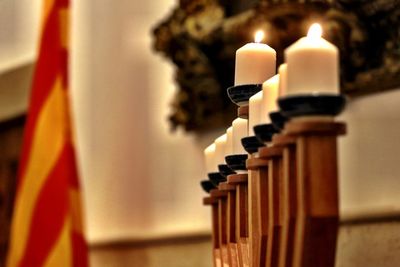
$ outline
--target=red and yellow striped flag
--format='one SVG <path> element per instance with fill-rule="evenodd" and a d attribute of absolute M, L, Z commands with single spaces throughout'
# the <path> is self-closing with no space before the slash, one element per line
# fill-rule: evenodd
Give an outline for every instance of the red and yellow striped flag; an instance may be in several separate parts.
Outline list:
<path fill-rule="evenodd" d="M 7 263 L 7 267 L 37 267 L 48 266 L 61 267 L 68 266 L 83 267 L 88 266 L 87 249 L 83 233 L 79 184 L 78 180 L 71 127 L 68 94 L 68 36 L 69 0 L 44 0 L 44 15 L 40 49 L 34 77 L 28 116 L 25 131 L 22 155 L 20 163 L 17 192 L 15 201 Z"/>

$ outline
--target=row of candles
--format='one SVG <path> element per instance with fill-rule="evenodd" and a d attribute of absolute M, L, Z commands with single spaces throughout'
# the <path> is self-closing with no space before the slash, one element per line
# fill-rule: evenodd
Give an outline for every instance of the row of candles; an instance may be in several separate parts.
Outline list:
<path fill-rule="evenodd" d="M 285 63 L 278 67 L 278 74 L 276 74 L 276 51 L 266 44 L 261 43 L 264 36 L 263 31 L 258 31 L 255 36 L 255 42 L 247 44 L 237 50 L 236 54 L 235 77 L 235 86 L 250 84 L 262 84 L 262 90 L 254 95 L 249 100 L 249 119 L 238 118 L 233 121 L 232 126 L 227 129 L 226 133 L 219 137 L 209 146 L 204 150 L 206 165 L 206 169 L 208 173 L 218 172 L 218 165 L 225 164 L 225 156 L 232 155 L 247 154 L 242 145 L 241 139 L 248 136 L 254 136 L 253 127 L 257 125 L 270 123 L 269 113 L 278 111 L 277 100 L 283 97 L 314 94 L 339 95 L 339 52 L 337 47 L 322 37 L 322 27 L 318 24 L 313 24 L 310 28 L 307 36 L 300 39 L 286 49 L 284 53 Z"/>

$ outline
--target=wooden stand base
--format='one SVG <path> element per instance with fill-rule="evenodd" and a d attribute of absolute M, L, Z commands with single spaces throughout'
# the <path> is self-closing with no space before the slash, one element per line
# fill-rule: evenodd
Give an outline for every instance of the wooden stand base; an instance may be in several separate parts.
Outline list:
<path fill-rule="evenodd" d="M 226 245 L 228 261 L 230 267 L 238 267 L 239 265 L 238 247 L 236 239 L 236 186 L 225 182 L 219 184 L 219 190 L 227 192 L 226 203 L 226 229 L 225 229 L 227 236 L 227 241 Z M 224 263 L 226 262 L 224 259 Z"/>
<path fill-rule="evenodd" d="M 280 239 L 283 222 L 282 218 L 281 207 L 283 190 L 282 179 L 282 157 L 283 151 L 282 147 L 267 147 L 259 149 L 259 154 L 261 159 L 268 161 L 268 173 L 266 173 L 268 182 L 267 189 L 268 187 L 268 240 L 266 252 L 267 258 L 266 266 L 277 267 L 281 241 Z"/>
<path fill-rule="evenodd" d="M 239 266 L 244 267 L 250 266 L 249 257 L 249 242 L 248 219 L 248 174 L 235 174 L 228 176 L 228 184 L 234 185 L 236 188 L 236 240 L 237 244 L 238 260 Z"/>
<path fill-rule="evenodd" d="M 266 256 L 268 237 L 268 194 L 268 161 L 259 159 L 255 156 L 251 156 L 251 158 L 247 160 L 247 167 L 249 171 L 249 179 L 248 183 L 249 189 L 249 227 L 250 249 L 250 258 L 251 266 L 261 267 L 267 266 L 267 254 Z"/>
<path fill-rule="evenodd" d="M 278 259 L 278 267 L 291 267 L 293 257 L 295 224 L 297 211 L 297 195 L 296 176 L 297 172 L 296 157 L 296 138 L 289 136 L 281 134 L 273 136 L 273 147 L 282 147 L 282 188 L 280 200 L 281 213 L 281 230 L 279 238 L 280 244 Z"/>
<path fill-rule="evenodd" d="M 337 136 L 345 133 L 346 129 L 344 124 L 331 121 L 321 121 L 315 120 L 310 121 L 304 120 L 293 120 L 285 126 L 284 133 L 296 137 L 297 154 L 296 158 L 297 164 L 297 210 L 296 225 L 294 239 L 293 267 L 334 267 L 338 224 L 339 220 L 338 185 L 337 154 Z"/>
<path fill-rule="evenodd" d="M 203 198 L 203 204 L 206 205 L 211 206 L 212 228 L 212 237 L 213 255 L 213 259 L 214 267 L 220 267 L 222 266 L 220 249 L 219 234 L 219 228 L 218 207 L 218 199 L 212 196 L 208 197 Z M 211 190 L 210 195 L 213 191 L 213 190 Z M 215 188 L 214 190 L 214 195 L 215 195 Z"/>
<path fill-rule="evenodd" d="M 214 263 L 216 267 L 220 267 L 224 266 L 222 264 L 222 257 L 220 248 L 215 248 L 217 249 L 214 249 L 213 253 L 214 259 Z"/>

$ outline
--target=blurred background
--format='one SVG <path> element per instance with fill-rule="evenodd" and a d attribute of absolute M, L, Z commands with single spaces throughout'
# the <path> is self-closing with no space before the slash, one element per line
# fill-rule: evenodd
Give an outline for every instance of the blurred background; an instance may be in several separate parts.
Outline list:
<path fill-rule="evenodd" d="M 82 183 L 87 236 L 90 247 L 91 266 L 211 266 L 210 223 L 209 208 L 201 206 L 203 194 L 198 182 L 205 178 L 203 149 L 225 129 L 214 129 L 200 134 L 186 133 L 180 130 L 172 133 L 168 121 L 169 107 L 176 89 L 174 82 L 174 66 L 152 51 L 152 30 L 157 22 L 167 14 L 177 2 L 172 0 L 145 1 L 133 0 L 89 0 L 72 2 L 71 63 L 70 67 L 73 111 L 76 133 L 80 175 Z M 349 134 L 340 142 L 341 212 L 344 221 L 352 222 L 340 236 L 342 244 L 350 244 L 351 249 L 339 250 L 340 258 L 338 266 L 385 266 L 374 253 L 367 255 L 370 250 L 377 249 L 395 261 L 399 256 L 392 251 L 400 248 L 399 224 L 400 212 L 400 160 L 398 156 L 400 129 L 400 90 L 390 91 L 352 99 L 342 118 L 349 124 Z M 0 5 L 0 187 L 1 198 L 0 237 L 3 260 L 7 246 L 8 226 L 12 205 L 21 136 L 28 101 L 40 25 L 41 0 L 1 0 Z M 353 227 L 353 222 L 380 218 L 375 229 L 370 225 Z M 369 241 L 365 242 L 360 237 L 371 234 Z M 395 242 L 389 247 L 384 247 L 389 242 Z"/>
<path fill-rule="evenodd" d="M 84 197 L 87 237 L 90 244 L 100 250 L 113 245 L 134 241 L 144 245 L 149 241 L 164 243 L 164 239 L 174 238 L 179 240 L 194 237 L 196 241 L 209 241 L 209 210 L 202 207 L 202 192 L 198 181 L 204 177 L 202 149 L 206 144 L 203 137 L 186 135 L 179 131 L 171 134 L 167 119 L 169 105 L 174 90 L 172 66 L 152 53 L 151 28 L 173 5 L 174 1 L 97 1 L 74 1 L 72 5 L 71 64 L 70 68 L 74 122 L 76 126 L 78 156 Z M 12 157 L 17 161 L 24 117 L 27 107 L 39 34 L 41 1 L 12 1 L 0 1 L 0 117 L 8 131 L 15 137 L 1 138 L 1 142 L 14 149 Z M 152 254 L 141 253 L 135 257 L 135 266 L 162 266 L 151 262 L 157 259 Z M 92 266 L 114 266 L 101 259 L 93 257 Z M 206 249 L 200 254 L 196 253 L 187 260 L 202 257 L 206 263 L 211 262 L 205 254 L 210 250 Z M 168 258 L 175 261 L 177 257 L 165 254 L 163 262 Z M 14 161 L 14 173 L 18 164 Z M 8 185 L 11 190 L 14 185 Z"/>

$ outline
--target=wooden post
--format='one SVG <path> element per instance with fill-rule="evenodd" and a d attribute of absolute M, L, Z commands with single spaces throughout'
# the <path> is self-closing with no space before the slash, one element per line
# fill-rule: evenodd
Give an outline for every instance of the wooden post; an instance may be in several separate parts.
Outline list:
<path fill-rule="evenodd" d="M 272 147 L 259 148 L 260 158 L 268 161 L 268 173 L 264 173 L 268 182 L 267 188 L 268 190 L 268 230 L 268 241 L 266 251 L 267 262 L 265 266 L 278 267 L 278 260 L 280 245 L 280 234 L 283 222 L 281 208 L 283 190 L 282 179 L 282 155 L 283 151 L 282 147 Z"/>
<path fill-rule="evenodd" d="M 228 183 L 236 186 L 236 240 L 238 247 L 238 254 L 239 266 L 244 267 L 250 267 L 249 256 L 249 242 L 248 219 L 248 174 L 234 174 L 228 176 Z"/>
<path fill-rule="evenodd" d="M 230 266 L 235 267 L 239 267 L 238 250 L 236 239 L 236 186 L 225 182 L 219 184 L 219 190 L 227 192 L 226 203 L 226 207 L 227 211 L 226 216 L 227 220 L 226 221 L 227 225 L 226 229 L 227 239 L 227 247 Z"/>
<path fill-rule="evenodd" d="M 219 231 L 218 210 L 218 201 L 219 200 L 214 197 L 210 196 L 211 197 L 205 197 L 203 200 L 203 204 L 211 206 L 212 228 L 212 236 L 213 258 L 213 263 L 214 267 L 221 267 L 221 259 L 219 241 Z"/>
<path fill-rule="evenodd" d="M 280 237 L 280 246 L 278 260 L 278 267 L 291 267 L 293 257 L 294 243 L 294 237 L 295 223 L 297 211 L 297 201 L 296 178 L 297 173 L 296 158 L 296 140 L 294 137 L 281 134 L 278 134 L 273 137 L 273 145 L 276 147 L 283 147 L 282 164 L 282 182 L 281 209 L 282 223 Z"/>
<path fill-rule="evenodd" d="M 218 200 L 218 220 L 219 226 L 218 224 L 219 232 L 219 250 L 221 258 L 220 257 L 221 262 L 221 266 L 226 267 L 232 266 L 231 265 L 228 252 L 227 233 L 227 195 L 228 195 L 226 191 L 218 190 L 212 190 L 211 192 L 211 196 L 217 198 Z"/>
<path fill-rule="evenodd" d="M 331 121 L 305 120 L 294 119 L 287 123 L 284 129 L 284 133 L 296 137 L 297 157 L 296 155 L 298 173 L 297 178 L 297 211 L 295 235 L 295 247 L 292 267 L 334 267 L 338 226 L 339 220 L 338 185 L 337 154 L 337 136 L 345 133 L 346 129 L 345 124 Z"/>
<path fill-rule="evenodd" d="M 249 106 L 247 105 L 245 106 L 243 106 L 239 107 L 237 113 L 239 118 L 248 119 L 249 111 Z"/>
<path fill-rule="evenodd" d="M 248 183 L 249 205 L 249 227 L 250 249 L 250 262 L 252 267 L 265 267 L 267 259 L 266 256 L 266 252 L 268 233 L 268 181 L 267 177 L 268 167 L 268 161 L 260 159 L 252 155 L 251 158 L 247 160 L 247 167 L 249 171 Z"/>

